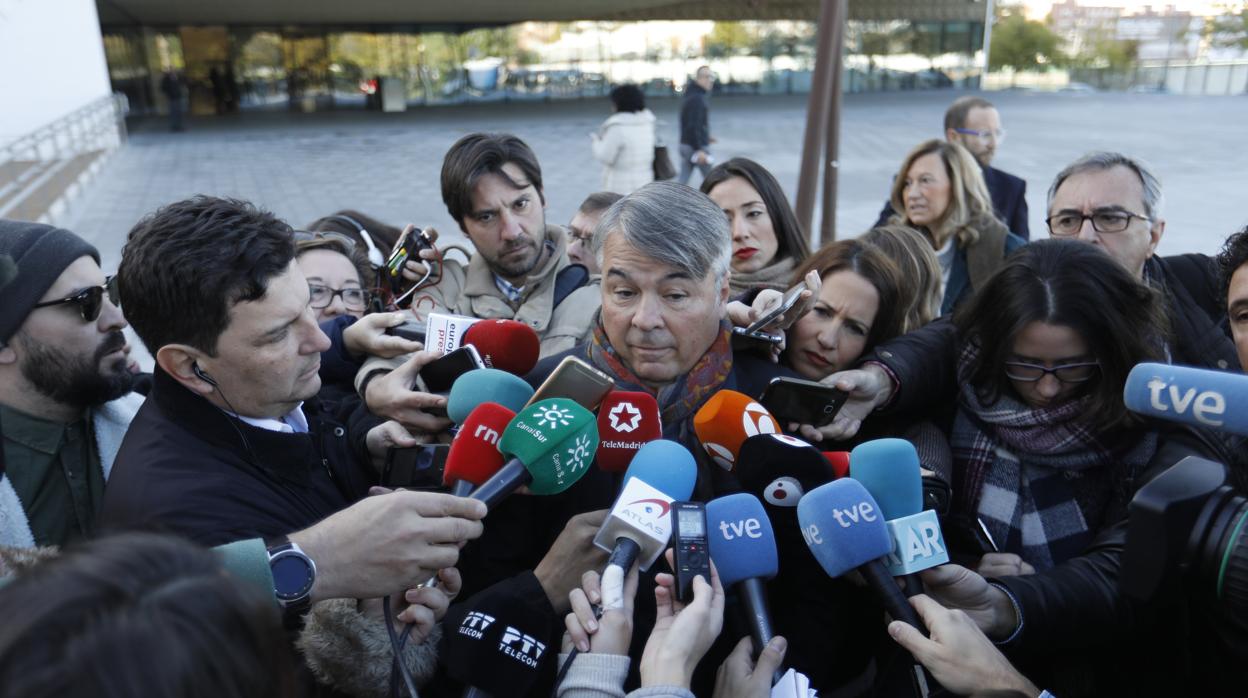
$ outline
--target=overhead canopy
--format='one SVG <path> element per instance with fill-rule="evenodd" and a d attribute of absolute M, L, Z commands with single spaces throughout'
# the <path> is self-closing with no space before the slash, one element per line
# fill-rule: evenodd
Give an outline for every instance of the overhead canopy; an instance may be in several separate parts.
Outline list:
<path fill-rule="evenodd" d="M 615 20 L 620 21 L 711 19 L 718 20 L 818 20 L 819 0 L 457 0 L 449 3 L 424 0 L 202 0 L 96 0 L 102 26 L 134 25 L 157 26 L 201 25 L 260 26 L 320 26 L 418 29 L 422 25 L 479 26 L 534 21 Z M 982 21 L 985 13 L 984 0 L 849 0 L 850 20 Z"/>

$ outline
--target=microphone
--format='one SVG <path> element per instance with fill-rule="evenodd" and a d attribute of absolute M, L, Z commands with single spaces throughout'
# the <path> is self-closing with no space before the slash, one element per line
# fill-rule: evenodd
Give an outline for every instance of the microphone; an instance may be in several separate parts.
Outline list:
<path fill-rule="evenodd" d="M 1131 411 L 1155 418 L 1224 431 L 1241 436 L 1248 436 L 1248 376 L 1204 369 L 1155 363 L 1139 363 L 1130 371 L 1124 386 L 1123 395 L 1126 406 Z"/>
<path fill-rule="evenodd" d="M 902 439 L 887 438 L 866 442 L 853 449 L 850 460 L 850 476 L 859 482 L 874 499 L 880 510 L 892 543 L 890 552 L 884 562 L 885 569 L 893 576 L 907 576 L 908 597 L 921 592 L 922 588 L 917 579 L 908 577 L 924 570 L 950 561 L 935 511 L 923 509 L 924 494 L 918 454 L 912 443 Z"/>
<path fill-rule="evenodd" d="M 481 485 L 502 468 L 505 459 L 498 449 L 500 436 L 515 416 L 512 410 L 493 402 L 484 402 L 475 408 L 463 421 L 451 444 L 444 468 L 443 483 L 451 488 L 450 493 L 456 496 L 468 496 L 474 487 Z"/>
<path fill-rule="evenodd" d="M 598 440 L 596 421 L 592 413 L 574 401 L 566 398 L 550 398 L 526 407 L 508 424 L 499 441 L 499 451 L 509 458 L 501 469 L 472 493 L 471 497 L 482 501 L 491 509 L 505 497 L 526 484 L 534 495 L 556 494 L 565 490 L 583 476 L 594 457 Z"/>
<path fill-rule="evenodd" d="M 740 447 L 746 439 L 757 434 L 782 432 L 779 423 L 762 405 L 745 394 L 730 390 L 721 390 L 716 393 L 699 409 L 694 418 L 694 427 L 697 437 L 712 460 L 726 470 L 731 471 L 735 467 Z"/>
<path fill-rule="evenodd" d="M 466 686 L 463 696 L 501 696 L 526 695 L 549 669 L 558 653 L 558 647 L 547 647 L 555 631 L 551 618 L 538 605 L 512 593 L 505 593 L 505 588 L 490 587 L 475 595 L 465 603 L 452 606 L 443 622 L 443 641 L 439 658 L 451 678 Z"/>
<path fill-rule="evenodd" d="M 463 335 L 462 344 L 470 344 L 475 347 L 487 367 L 501 370 L 517 376 L 524 376 L 533 369 L 539 359 L 540 347 L 540 339 L 534 329 L 524 323 L 513 320 L 479 320 L 468 327 Z"/>
<path fill-rule="evenodd" d="M 706 504 L 709 550 L 724 588 L 734 586 L 745 608 L 756 659 L 774 635 L 766 598 L 764 580 L 774 578 L 778 571 L 778 554 L 770 521 L 759 500 L 750 493 L 737 493 L 712 500 Z"/>
<path fill-rule="evenodd" d="M 821 453 L 827 460 L 831 464 L 835 479 L 849 476 L 850 464 L 850 452 L 844 451 L 826 451 Z"/>
<path fill-rule="evenodd" d="M 601 439 L 597 454 L 597 464 L 599 469 L 609 472 L 620 472 L 628 468 L 640 448 L 647 443 L 662 438 L 662 425 L 656 398 L 645 392 L 611 391 L 598 408 L 598 429 Z"/>
<path fill-rule="evenodd" d="M 687 500 L 692 493 L 697 477 L 697 466 L 691 453 L 682 444 L 666 440 L 654 440 L 640 448 L 625 474 L 625 483 L 610 513 L 594 539 L 595 546 L 612 553 L 612 561 L 617 559 L 624 575 L 636 560 L 642 571 L 648 570 L 666 548 L 671 538 L 670 506 L 672 502 Z M 607 575 L 604 572 L 604 600 Z"/>
<path fill-rule="evenodd" d="M 765 504 L 794 510 L 804 493 L 835 478 L 832 467 L 818 450 L 804 441 L 784 434 L 759 434 L 745 439 L 740 449 L 735 472 L 744 489 L 762 500 Z"/>
<path fill-rule="evenodd" d="M 829 576 L 838 577 L 852 570 L 859 570 L 888 612 L 893 618 L 909 623 L 921 631 L 926 632 L 916 613 L 880 560 L 891 552 L 892 544 L 879 506 L 863 486 L 851 478 L 843 478 L 816 488 L 804 496 L 798 506 L 798 517 L 804 539 L 815 558 Z"/>
<path fill-rule="evenodd" d="M 457 378 L 452 385 L 447 402 L 447 415 L 455 424 L 461 424 L 477 406 L 486 402 L 496 403 L 516 413 L 528 402 L 534 392 L 533 388 L 522 379 L 505 371 L 487 368 L 468 371 Z"/>

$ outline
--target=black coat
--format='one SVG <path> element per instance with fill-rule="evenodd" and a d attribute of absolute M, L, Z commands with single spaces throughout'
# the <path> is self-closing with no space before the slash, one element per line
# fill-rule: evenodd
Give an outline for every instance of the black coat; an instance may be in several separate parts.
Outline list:
<path fill-rule="evenodd" d="M 993 205 L 995 216 L 1003 222 L 1009 231 L 1025 240 L 1029 240 L 1028 208 L 1025 197 L 1026 183 L 1024 179 L 989 166 L 981 168 Z M 890 202 L 886 200 L 876 225 L 885 225 L 891 216 L 896 213 Z"/>
<path fill-rule="evenodd" d="M 697 150 L 705 150 L 709 145 L 710 140 L 709 123 L 709 94 L 700 85 L 691 80 L 687 84 L 680 111 L 681 144 L 688 145 Z"/>
<path fill-rule="evenodd" d="M 348 424 L 320 411 L 315 401 L 303 405 L 310 429 L 307 434 L 286 434 L 255 427 L 233 417 L 192 392 L 157 368 L 151 393 L 132 422 L 118 454 L 103 501 L 99 522 L 104 529 L 153 529 L 178 533 L 208 547 L 242 539 L 271 537 L 299 531 L 362 498 L 376 478 L 363 451 L 362 434 L 353 440 Z"/>

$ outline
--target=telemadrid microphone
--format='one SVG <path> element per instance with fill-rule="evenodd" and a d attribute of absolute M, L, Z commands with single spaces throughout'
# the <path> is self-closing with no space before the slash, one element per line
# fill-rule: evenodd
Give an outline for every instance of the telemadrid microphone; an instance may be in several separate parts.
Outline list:
<path fill-rule="evenodd" d="M 598 430 L 601 438 L 596 458 L 599 469 L 609 472 L 620 472 L 627 469 L 637 453 L 645 444 L 662 438 L 662 424 L 656 399 L 650 394 L 642 392 L 611 391 L 598 407 Z"/>
<path fill-rule="evenodd" d="M 774 417 L 759 403 L 745 394 L 730 390 L 721 390 L 714 394 L 695 414 L 694 427 L 697 437 L 711 459 L 726 470 L 732 471 L 735 466 L 740 447 L 747 438 L 762 433 L 780 433 L 782 429 Z"/>
<path fill-rule="evenodd" d="M 508 459 L 501 469 L 472 493 L 471 497 L 483 501 L 490 510 L 506 496 L 526 485 L 533 494 L 542 495 L 556 494 L 565 490 L 584 475 L 594 457 L 598 441 L 596 421 L 592 413 L 574 401 L 566 398 L 552 398 L 524 407 L 507 426 L 499 440 L 499 450 Z"/>
<path fill-rule="evenodd" d="M 648 569 L 666 548 L 671 538 L 671 519 L 669 515 L 672 502 L 687 500 L 692 493 L 697 477 L 697 466 L 691 453 L 682 444 L 666 440 L 654 440 L 641 447 L 626 472 L 624 485 L 616 501 L 594 540 L 596 546 L 612 553 L 612 560 L 617 559 L 624 575 L 636 560 L 642 572 Z M 604 573 L 604 607 L 606 603 L 606 577 Z"/>
<path fill-rule="evenodd" d="M 892 543 L 892 550 L 883 563 L 890 575 L 907 577 L 907 595 L 912 596 L 923 591 L 917 579 L 909 576 L 929 568 L 950 562 L 935 510 L 923 510 L 924 495 L 920 461 L 915 447 L 905 439 L 887 438 L 864 442 L 852 450 L 850 461 L 850 476 L 861 484 L 878 504 Z"/>
<path fill-rule="evenodd" d="M 826 451 L 822 454 L 831 465 L 836 479 L 849 476 L 850 466 L 850 452 L 844 451 Z"/>
<path fill-rule="evenodd" d="M 778 555 L 771 523 L 759 500 L 750 493 L 737 493 L 714 499 L 706 504 L 709 550 L 724 588 L 735 585 L 747 614 L 755 659 L 760 654 L 774 635 L 766 598 L 764 580 L 774 578 L 778 571 Z"/>
<path fill-rule="evenodd" d="M 498 447 L 499 438 L 516 414 L 511 410 L 494 402 L 486 402 L 477 406 L 463 421 L 451 444 L 445 464 L 443 482 L 450 488 L 450 493 L 456 496 L 468 496 L 474 488 L 481 485 L 501 469 L 504 463 L 504 458 Z"/>
<path fill-rule="evenodd" d="M 447 401 L 447 415 L 455 424 L 462 424 L 467 417 L 477 406 L 487 402 L 497 403 L 517 413 L 529 400 L 534 392 L 533 388 L 522 379 L 503 370 L 485 368 L 471 370 L 458 377 L 452 385 Z"/>
<path fill-rule="evenodd" d="M 925 628 L 881 560 L 891 552 L 892 545 L 883 515 L 877 503 L 860 483 L 850 478 L 842 478 L 814 489 L 803 497 L 798 506 L 798 518 L 805 541 L 813 555 L 829 576 L 838 577 L 857 569 L 876 593 L 888 613 L 894 618 L 909 623 L 926 634 Z"/>
<path fill-rule="evenodd" d="M 496 586 L 483 590 L 464 603 L 452 606 L 443 622 L 443 642 L 439 658 L 451 678 L 466 686 L 463 697 L 526 695 L 551 665 L 559 650 L 547 645 L 555 630 L 551 617 L 540 606 L 515 595 L 509 587 Z"/>
<path fill-rule="evenodd" d="M 502 370 L 517 376 L 523 376 L 530 372 L 538 361 L 540 352 L 540 340 L 535 330 L 524 323 L 513 320 L 479 320 L 468 327 L 463 336 L 462 344 L 473 344 L 487 367 Z"/>
<path fill-rule="evenodd" d="M 1139 363 L 1131 370 L 1124 385 L 1123 396 L 1127 408 L 1134 412 L 1159 419 L 1219 430 L 1242 436 L 1248 436 L 1248 375 L 1156 363 Z"/>

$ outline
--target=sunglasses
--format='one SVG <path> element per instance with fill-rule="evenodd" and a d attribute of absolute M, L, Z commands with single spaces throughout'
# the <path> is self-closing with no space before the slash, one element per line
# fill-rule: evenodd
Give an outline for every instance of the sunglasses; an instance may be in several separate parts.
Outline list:
<path fill-rule="evenodd" d="M 47 307 L 65 304 L 74 304 L 78 306 L 79 313 L 85 322 L 93 322 L 97 320 L 100 314 L 105 293 L 113 304 L 119 306 L 118 283 L 116 276 L 109 276 L 103 285 L 86 288 L 72 296 L 56 300 L 35 304 L 32 309 Z"/>

